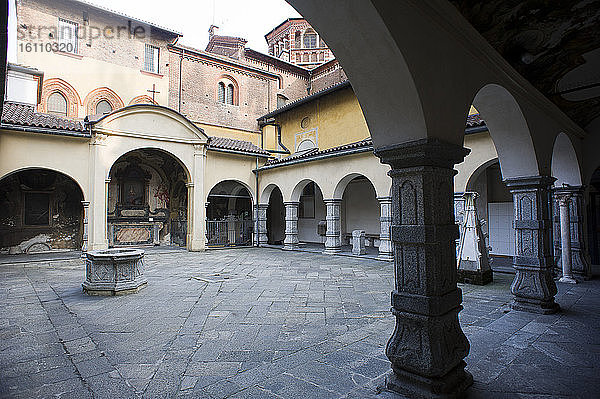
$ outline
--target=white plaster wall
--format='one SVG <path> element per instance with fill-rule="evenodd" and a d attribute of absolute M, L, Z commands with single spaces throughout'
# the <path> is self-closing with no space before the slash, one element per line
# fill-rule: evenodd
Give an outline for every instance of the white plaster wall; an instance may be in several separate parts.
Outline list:
<path fill-rule="evenodd" d="M 379 234 L 381 229 L 380 224 L 380 208 L 379 203 L 376 198 L 374 190 L 369 182 L 363 181 L 352 181 L 347 186 L 343 197 L 342 208 L 343 206 L 342 233 L 351 234 L 353 230 L 365 230 L 365 234 Z"/>
<path fill-rule="evenodd" d="M 469 148 L 471 151 L 465 158 L 463 162 L 454 166 L 458 173 L 454 176 L 454 191 L 458 193 L 467 191 L 467 187 L 469 180 L 482 164 L 483 165 L 497 158 L 498 156 L 492 139 L 488 131 L 466 135 L 464 139 L 464 147 Z"/>
<path fill-rule="evenodd" d="M 300 242 L 319 243 L 325 243 L 325 236 L 319 236 L 317 233 L 318 222 L 326 220 L 326 208 L 321 191 L 318 187 L 315 187 L 315 218 L 298 218 L 298 238 Z"/>
<path fill-rule="evenodd" d="M 490 254 L 500 255 L 513 256 L 515 252 L 515 231 L 512 225 L 514 218 L 514 208 L 512 202 L 501 202 L 499 203 L 489 203 L 488 206 L 489 221 L 490 225 L 489 232 L 489 246 L 491 247 Z"/>

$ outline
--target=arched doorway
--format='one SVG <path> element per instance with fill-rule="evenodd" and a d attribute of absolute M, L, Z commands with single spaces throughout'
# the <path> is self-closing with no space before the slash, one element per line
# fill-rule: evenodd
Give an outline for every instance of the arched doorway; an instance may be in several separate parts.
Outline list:
<path fill-rule="evenodd" d="M 321 189 L 315 182 L 307 180 L 299 184 L 294 190 L 296 196 L 299 192 L 298 203 L 298 242 L 304 245 L 315 246 L 320 248 L 324 246 L 326 238 L 326 208 Z"/>
<path fill-rule="evenodd" d="M 83 240 L 84 223 L 83 204 L 84 197 L 80 186 L 70 177 L 58 172 L 46 169 L 36 168 L 15 172 L 5 177 L 0 180 L 0 252 L 13 254 L 42 252 L 53 250 L 76 250 L 82 248 Z"/>
<path fill-rule="evenodd" d="M 381 226 L 380 223 L 380 207 L 377 198 L 374 186 L 369 179 L 361 175 L 352 178 L 343 189 L 341 208 L 341 222 L 342 244 L 347 244 L 352 245 L 352 232 L 355 230 L 365 231 L 365 240 L 367 252 L 377 256 L 377 247 L 379 246 Z"/>
<path fill-rule="evenodd" d="M 207 207 L 207 226 L 206 226 L 208 246 L 216 247 L 219 246 L 243 246 L 252 244 L 253 222 L 252 195 L 246 186 L 239 182 L 231 180 L 227 180 L 219 183 L 211 189 L 208 196 Z"/>
<path fill-rule="evenodd" d="M 108 199 L 107 209 L 109 246 L 114 247 L 134 245 L 169 245 L 186 246 L 188 223 L 188 189 L 186 184 L 189 180 L 188 174 L 178 159 L 166 152 L 158 149 L 145 148 L 132 151 L 121 156 L 112 166 L 109 174 Z"/>
<path fill-rule="evenodd" d="M 267 210 L 267 234 L 268 244 L 275 245 L 282 245 L 285 238 L 285 209 L 282 192 L 278 187 L 274 187 L 270 195 Z"/>

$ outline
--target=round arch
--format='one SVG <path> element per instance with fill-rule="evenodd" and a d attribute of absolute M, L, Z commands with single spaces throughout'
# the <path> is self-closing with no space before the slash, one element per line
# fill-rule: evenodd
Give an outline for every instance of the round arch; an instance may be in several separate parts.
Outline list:
<path fill-rule="evenodd" d="M 232 76 L 228 74 L 224 74 L 219 77 L 219 78 L 217 82 L 217 88 L 216 86 L 217 93 L 216 98 L 218 99 L 219 98 L 218 89 L 218 85 L 219 83 L 223 83 L 225 87 L 226 88 L 230 83 L 233 87 L 233 105 L 239 105 L 239 94 L 240 96 L 239 86 L 237 80 Z"/>
<path fill-rule="evenodd" d="M 111 89 L 107 87 L 100 87 L 91 91 L 86 97 L 83 104 L 87 115 L 96 115 L 96 107 L 99 102 L 104 100 L 108 102 L 111 106 L 113 111 L 117 110 L 124 107 L 124 103 L 118 94 Z"/>
<path fill-rule="evenodd" d="M 127 155 L 136 151 L 143 150 L 154 150 L 165 154 L 175 159 L 182 168 L 186 175 L 186 183 L 191 183 L 192 179 L 191 174 L 188 168 L 179 156 L 170 151 L 164 149 L 160 147 L 149 145 L 146 145 L 138 147 L 124 149 L 119 152 L 114 154 L 109 160 L 110 167 L 106 172 L 106 176 L 107 180 L 110 176 L 110 173 L 115 163 Z"/>
<path fill-rule="evenodd" d="M 538 159 L 527 122 L 519 104 L 510 92 L 505 87 L 492 83 L 480 88 L 473 99 L 472 104 L 480 113 L 485 122 L 497 152 L 503 179 L 525 176 L 539 176 L 539 168 Z"/>
<path fill-rule="evenodd" d="M 468 178 L 465 187 L 465 191 L 470 192 L 468 191 L 473 191 L 473 185 L 474 183 L 481 174 L 484 171 L 490 166 L 498 162 L 498 158 L 493 158 L 483 163 L 476 168 L 471 174 Z"/>
<path fill-rule="evenodd" d="M 567 134 L 561 132 L 556 138 L 554 143 L 552 157 L 551 168 L 552 176 L 557 179 L 554 184 L 557 188 L 565 184 L 576 186 L 582 186 L 581 169 L 577 154 L 570 138 Z"/>
<path fill-rule="evenodd" d="M 68 178 L 74 182 L 82 193 L 83 200 L 86 201 L 88 200 L 88 194 L 81 182 L 79 181 L 67 171 L 59 168 L 40 165 L 33 165 L 31 166 L 24 167 L 8 171 L 1 176 L 0 177 L 0 181 L 15 174 L 25 171 L 38 169 L 43 170 L 51 171 L 62 175 Z"/>
<path fill-rule="evenodd" d="M 74 118 L 79 117 L 79 105 L 82 103 L 79 95 L 73 86 L 64 80 L 59 78 L 51 78 L 44 81 L 42 89 L 40 108 L 41 112 L 48 112 L 48 100 L 51 94 L 58 92 L 67 100 L 67 117 Z"/>
<path fill-rule="evenodd" d="M 149 96 L 147 95 L 141 95 L 133 98 L 131 100 L 128 105 L 141 104 L 150 104 L 155 105 L 158 103 Z"/>
<path fill-rule="evenodd" d="M 290 197 L 290 201 L 293 202 L 297 202 L 300 200 L 300 196 L 301 196 L 304 189 L 309 183 L 314 183 L 317 188 L 323 193 L 322 189 L 317 182 L 311 179 L 303 179 L 295 185 L 293 189 Z"/>
<path fill-rule="evenodd" d="M 245 188 L 248 192 L 251 198 L 251 201 L 253 205 L 256 203 L 254 193 L 250 186 L 246 183 L 240 180 L 236 179 L 231 179 L 227 179 L 221 180 L 215 184 L 208 190 L 206 195 L 205 202 L 207 202 L 211 192 L 220 184 L 224 183 L 225 182 L 233 182 L 237 183 Z"/>
<path fill-rule="evenodd" d="M 342 178 L 337 184 L 334 191 L 333 199 L 342 199 L 345 190 L 348 184 L 353 180 L 360 177 L 364 178 L 368 181 L 375 192 L 377 197 L 378 195 L 375 185 L 368 177 L 363 174 L 359 173 L 351 173 Z"/>
<path fill-rule="evenodd" d="M 276 185 L 277 184 L 271 183 L 270 183 L 263 189 L 259 199 L 259 204 L 267 205 L 269 202 L 272 192 L 277 188 L 281 193 L 281 188 Z"/>

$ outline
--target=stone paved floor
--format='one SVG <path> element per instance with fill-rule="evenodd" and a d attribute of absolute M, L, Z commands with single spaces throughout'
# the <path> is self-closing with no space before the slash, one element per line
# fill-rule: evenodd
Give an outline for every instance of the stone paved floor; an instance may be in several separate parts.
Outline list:
<path fill-rule="evenodd" d="M 148 254 L 146 260 L 149 286 L 138 294 L 120 297 L 88 297 L 81 293 L 83 270 L 80 260 L 49 261 L 0 265 L 0 396 L 31 398 L 167 398 L 396 398 L 393 394 L 381 389 L 389 364 L 382 351 L 394 325 L 389 310 L 389 292 L 392 287 L 392 265 L 387 262 L 268 249 L 249 248 L 195 253 L 180 252 Z M 517 312 L 505 313 L 511 276 L 498 274 L 494 283 L 485 287 L 463 286 L 465 310 L 461 312 L 462 325 L 472 345 L 467 364 L 475 379 L 469 398 L 521 398 L 600 397 L 600 285 L 597 279 L 574 286 L 560 285 L 558 300 L 565 310 L 560 315 L 540 316 Z"/>

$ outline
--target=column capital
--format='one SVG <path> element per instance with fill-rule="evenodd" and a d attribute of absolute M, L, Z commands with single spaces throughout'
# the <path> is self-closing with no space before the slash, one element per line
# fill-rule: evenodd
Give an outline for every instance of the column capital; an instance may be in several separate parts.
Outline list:
<path fill-rule="evenodd" d="M 528 190 L 542 188 L 549 188 L 556 180 L 556 178 L 549 176 L 528 176 L 524 177 L 518 177 L 502 179 L 511 192 L 523 190 Z"/>
<path fill-rule="evenodd" d="M 325 199 L 323 200 L 325 204 L 332 203 L 330 204 L 341 203 L 342 201 L 342 199 L 333 198 L 331 199 Z"/>
<path fill-rule="evenodd" d="M 105 183 L 110 183 L 111 182 L 111 178 L 109 177 L 105 179 Z"/>
<path fill-rule="evenodd" d="M 379 147 L 374 150 L 375 155 L 381 159 L 381 162 L 391 165 L 393 169 L 399 169 L 428 166 L 433 167 L 451 168 L 455 165 L 463 161 L 465 156 L 469 154 L 470 150 L 459 145 L 449 143 L 434 139 L 428 138 L 408 142 L 396 145 Z"/>
<path fill-rule="evenodd" d="M 87 207 L 89 207 L 90 203 L 89 201 L 81 201 L 81 205 L 82 204 L 84 208 Z"/>
<path fill-rule="evenodd" d="M 391 203 L 392 199 L 392 197 L 390 196 L 380 196 L 382 197 L 377 197 L 377 199 L 380 203 L 384 203 L 388 202 Z"/>
<path fill-rule="evenodd" d="M 192 182 L 189 182 L 184 184 L 187 186 L 185 187 L 192 188 L 194 187 L 194 183 Z"/>
<path fill-rule="evenodd" d="M 255 205 L 257 207 L 255 208 L 261 209 L 261 208 L 265 209 L 268 208 L 269 204 L 259 203 Z"/>
<path fill-rule="evenodd" d="M 288 202 L 283 202 L 284 206 L 299 206 L 300 201 L 286 201 Z"/>

